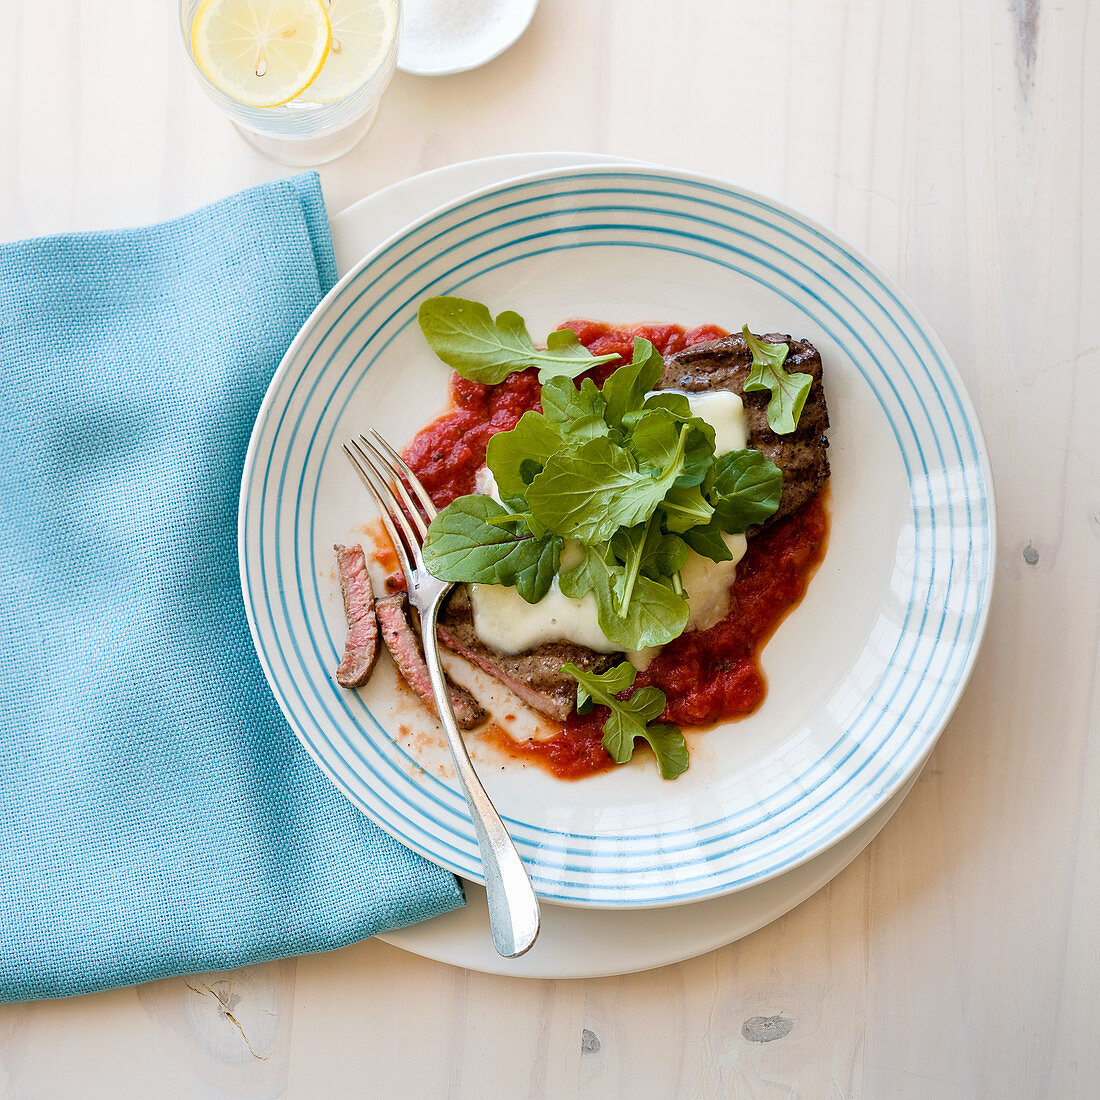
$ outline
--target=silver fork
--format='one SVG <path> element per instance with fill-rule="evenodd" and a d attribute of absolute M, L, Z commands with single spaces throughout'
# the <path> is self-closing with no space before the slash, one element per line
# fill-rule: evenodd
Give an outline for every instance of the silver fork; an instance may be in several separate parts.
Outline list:
<path fill-rule="evenodd" d="M 417 609 L 425 659 L 433 687 L 434 696 L 479 845 L 485 880 L 491 931 L 496 950 L 504 957 L 519 957 L 533 945 L 540 928 L 540 910 L 531 882 L 512 840 L 476 774 L 455 719 L 439 655 L 435 624 L 442 601 L 454 585 L 435 578 L 425 567 L 421 552 L 429 521 L 437 514 L 434 505 L 415 474 L 382 436 L 372 429 L 373 443 L 362 435 L 344 445 L 345 451 L 372 497 L 391 539 L 407 581 L 409 602 Z"/>

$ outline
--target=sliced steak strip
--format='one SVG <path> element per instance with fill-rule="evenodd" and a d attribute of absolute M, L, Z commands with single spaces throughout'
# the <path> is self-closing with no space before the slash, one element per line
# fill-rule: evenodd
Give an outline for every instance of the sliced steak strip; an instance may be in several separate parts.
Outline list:
<path fill-rule="evenodd" d="M 495 677 L 532 708 L 557 721 L 565 721 L 575 708 L 577 684 L 573 678 L 560 670 L 563 664 L 570 662 L 585 670 L 600 673 L 606 671 L 621 660 L 620 654 L 602 654 L 568 642 L 550 642 L 515 655 L 501 654 L 485 645 L 477 635 L 474 627 L 471 601 L 466 586 L 457 586 L 440 616 L 438 627 L 438 639 L 449 648 Z"/>
<path fill-rule="evenodd" d="M 790 514 L 807 502 L 822 488 L 829 475 L 826 432 L 829 422 L 824 390 L 820 355 L 810 343 L 777 334 L 768 334 L 758 338 L 769 343 L 785 343 L 790 345 L 785 367 L 788 371 L 809 374 L 813 381 L 795 432 L 778 436 L 768 425 L 766 407 L 771 395 L 765 391 L 744 393 L 744 386 L 751 370 L 752 353 L 743 335 L 738 334 L 689 347 L 666 358 L 660 388 L 698 392 L 726 389 L 738 394 L 743 400 L 749 431 L 748 446 L 760 451 L 782 470 L 785 479 L 779 509 L 763 524 L 748 530 L 749 536 L 781 517 Z"/>
<path fill-rule="evenodd" d="M 337 682 L 347 689 L 357 688 L 366 683 L 374 666 L 378 651 L 379 628 L 374 606 L 373 590 L 362 547 L 337 545 L 335 551 L 348 630 L 342 659 L 335 673 Z"/>
<path fill-rule="evenodd" d="M 429 672 L 424 658 L 419 635 L 410 622 L 407 595 L 402 592 L 377 600 L 376 608 L 383 639 L 402 676 L 428 709 L 438 718 L 438 711 L 434 697 Z M 451 701 L 459 728 L 471 730 L 486 719 L 485 711 L 469 692 L 447 678 Z"/>

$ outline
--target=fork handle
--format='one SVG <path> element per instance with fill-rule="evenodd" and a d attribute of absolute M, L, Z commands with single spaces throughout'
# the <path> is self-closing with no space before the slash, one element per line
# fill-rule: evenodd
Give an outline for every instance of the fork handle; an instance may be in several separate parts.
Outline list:
<path fill-rule="evenodd" d="M 491 933 L 496 950 L 503 957 L 519 957 L 533 945 L 540 929 L 540 910 L 530 879 L 513 842 L 475 771 L 456 721 L 440 658 L 435 624 L 444 593 L 440 593 L 420 619 L 424 655 L 459 781 L 467 803 L 479 846 L 485 880 Z"/>

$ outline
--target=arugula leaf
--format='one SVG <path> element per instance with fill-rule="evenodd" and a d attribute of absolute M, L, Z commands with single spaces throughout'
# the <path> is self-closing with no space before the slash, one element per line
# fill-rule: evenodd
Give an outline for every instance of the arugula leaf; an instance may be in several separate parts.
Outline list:
<path fill-rule="evenodd" d="M 611 436 L 613 432 L 604 419 L 605 404 L 602 395 L 591 379 L 584 378 L 579 390 L 571 379 L 560 377 L 551 379 L 543 385 L 540 397 L 546 419 L 559 432 L 562 439 L 568 442 L 581 442 L 602 436 Z M 619 433 L 614 433 L 615 441 L 620 439 Z"/>
<path fill-rule="evenodd" d="M 567 446 L 548 459 L 540 474 L 534 478 L 527 490 L 527 502 L 533 516 L 550 531 L 588 543 L 605 542 L 622 526 L 632 526 L 647 519 L 676 479 L 683 465 L 682 450 L 656 478 L 639 470 L 633 455 L 604 436 L 576 446 Z"/>
<path fill-rule="evenodd" d="M 649 686 L 641 689 L 624 701 L 603 694 L 598 701 L 603 705 L 611 707 L 611 713 L 603 728 L 605 747 L 616 763 L 621 764 L 632 758 L 635 737 L 645 736 L 645 726 L 663 711 L 666 701 L 664 693 L 657 688 Z"/>
<path fill-rule="evenodd" d="M 561 376 L 575 378 L 596 365 L 614 361 L 620 357 L 614 352 L 596 356 L 581 343 L 575 332 L 569 329 L 556 329 L 547 334 L 545 352 L 538 352 L 541 360 L 552 354 L 552 359 L 550 365 L 540 367 L 539 381 L 544 383 L 554 377 Z M 568 366 L 569 370 L 555 369 Z"/>
<path fill-rule="evenodd" d="M 679 602 L 682 595 L 678 580 L 672 589 L 667 582 L 676 577 L 686 562 L 688 553 L 687 545 L 680 537 L 664 533 L 652 516 L 647 523 L 618 531 L 610 542 L 610 548 L 616 559 L 622 562 L 622 570 L 611 572 L 611 585 L 615 611 L 624 628 L 629 626 L 631 633 L 629 648 L 635 650 L 652 643 L 642 641 L 642 636 L 653 636 L 654 630 L 642 621 L 642 612 L 652 618 L 654 613 L 663 619 L 671 617 L 671 623 L 662 624 L 667 628 L 679 622 L 684 611 Z"/>
<path fill-rule="evenodd" d="M 519 479 L 527 486 L 541 470 L 543 465 L 540 462 L 530 458 L 525 457 L 520 462 L 518 471 Z"/>
<path fill-rule="evenodd" d="M 576 377 L 597 364 L 616 360 L 618 355 L 593 356 L 571 330 L 558 330 L 548 335 L 545 349 L 536 349 L 521 316 L 512 311 L 502 312 L 495 320 L 483 304 L 452 296 L 439 296 L 423 300 L 418 311 L 418 320 L 425 339 L 435 354 L 445 363 L 465 378 L 487 384 L 497 384 L 514 371 L 538 367 L 540 382 L 556 376 Z"/>
<path fill-rule="evenodd" d="M 594 416 L 603 420 L 606 404 L 604 397 L 591 379 L 583 379 L 579 388 L 569 378 L 560 377 L 551 379 L 542 386 L 540 398 L 544 414 L 548 420 L 563 427 L 572 425 L 576 421 Z M 607 434 L 606 424 L 602 434 Z"/>
<path fill-rule="evenodd" d="M 668 644 L 684 632 L 690 612 L 686 598 L 667 583 L 642 574 L 636 577 L 629 602 L 625 608 L 617 608 L 605 623 L 603 616 L 598 616 L 599 625 L 609 639 L 627 650 L 636 650 Z"/>
<path fill-rule="evenodd" d="M 644 338 L 636 337 L 634 341 L 632 360 L 614 371 L 604 383 L 601 391 L 606 404 L 606 421 L 613 427 L 622 427 L 624 414 L 641 407 L 646 394 L 655 387 L 663 371 L 663 358 L 653 345 Z"/>
<path fill-rule="evenodd" d="M 610 618 L 614 612 L 612 591 L 614 585 L 612 568 L 604 554 L 613 561 L 614 557 L 609 550 L 603 551 L 599 547 L 582 547 L 582 557 L 574 566 L 560 573 L 558 578 L 559 588 L 566 597 L 579 600 L 591 592 L 597 600 L 598 619 Z"/>
<path fill-rule="evenodd" d="M 641 407 L 642 411 L 658 409 L 662 409 L 683 420 L 687 420 L 693 417 L 690 404 L 685 394 L 673 391 L 657 391 L 649 394 Z"/>
<path fill-rule="evenodd" d="M 688 529 L 683 534 L 683 538 L 689 547 L 697 553 L 717 563 L 732 560 L 732 553 L 722 537 L 723 532 L 720 523 L 714 518 L 709 523 Z"/>
<path fill-rule="evenodd" d="M 658 470 L 663 470 L 683 446 L 686 451 L 686 433 L 683 425 L 661 411 L 653 411 L 642 414 L 633 425 L 629 443 L 640 464 Z"/>
<path fill-rule="evenodd" d="M 742 533 L 750 526 L 767 520 L 778 509 L 783 487 L 783 472 L 758 451 L 746 449 L 728 452 L 720 457 L 715 464 L 715 474 L 711 495 L 715 510 L 715 518 L 723 530 L 732 533 Z"/>
<path fill-rule="evenodd" d="M 711 520 L 714 509 L 704 496 L 700 487 L 696 485 L 686 488 L 675 486 L 667 493 L 660 506 L 668 531 L 678 534 L 683 534 L 701 524 L 706 524 Z"/>
<path fill-rule="evenodd" d="M 766 342 L 755 337 L 744 324 L 742 332 L 752 352 L 753 359 L 749 377 L 744 386 L 745 392 L 770 391 L 771 397 L 767 406 L 768 424 L 777 435 L 789 434 L 795 430 L 812 384 L 812 376 L 799 372 L 788 373 L 784 366 L 789 350 L 789 345 Z"/>
<path fill-rule="evenodd" d="M 638 573 L 630 581 L 627 567 L 617 561 L 610 550 L 586 546 L 584 559 L 572 568 L 559 574 L 558 583 L 563 594 L 578 600 L 591 592 L 596 600 L 598 626 L 611 642 L 629 651 L 666 644 L 683 633 L 690 611 L 685 597 L 667 582 Z M 631 588 L 629 602 L 623 603 L 628 583 Z"/>
<path fill-rule="evenodd" d="M 653 525 L 652 515 L 646 523 L 630 528 L 622 528 L 610 539 L 610 548 L 616 559 L 622 562 L 622 569 L 613 574 L 612 591 L 617 612 L 621 618 L 625 618 L 641 568 L 642 553 Z"/>
<path fill-rule="evenodd" d="M 577 709 L 579 714 L 588 714 L 596 702 L 611 706 L 605 701 L 605 697 L 617 695 L 625 691 L 633 685 L 637 674 L 635 668 L 628 662 L 624 661 L 603 673 L 583 672 L 570 662 L 562 666 L 561 671 L 573 676 L 578 682 L 577 697 Z"/>
<path fill-rule="evenodd" d="M 523 517 L 514 516 L 490 497 L 471 495 L 458 498 L 437 514 L 430 524 L 423 548 L 424 565 L 434 576 L 447 581 L 515 585 L 526 602 L 535 603 L 545 595 L 558 569 L 563 540 L 554 534 L 536 538 L 521 521 Z"/>
<path fill-rule="evenodd" d="M 635 739 L 641 737 L 650 744 L 656 757 L 661 775 L 667 780 L 675 779 L 687 769 L 689 762 L 687 747 L 681 731 L 675 726 L 664 724 L 649 725 L 665 709 L 666 695 L 654 686 L 643 687 L 625 700 L 617 699 L 618 695 L 633 685 L 637 673 L 629 663 L 623 662 L 602 674 L 586 672 L 571 664 L 562 665 L 562 670 L 578 681 L 578 712 L 587 713 L 595 703 L 609 707 L 610 713 L 603 726 L 603 745 L 616 764 L 623 764 L 632 758 Z"/>
<path fill-rule="evenodd" d="M 547 594 L 558 571 L 563 542 L 557 535 L 530 540 L 536 549 L 527 551 L 521 562 L 512 563 L 515 569 L 514 584 L 521 597 L 529 604 L 536 604 Z"/>
<path fill-rule="evenodd" d="M 592 379 L 584 379 L 579 390 L 569 378 L 552 378 L 542 386 L 541 397 L 544 413 L 526 411 L 512 430 L 495 433 L 489 440 L 486 453 L 486 463 L 492 473 L 502 500 L 521 508 L 526 506 L 524 498 L 529 484 L 542 469 L 550 456 L 558 452 L 567 443 L 580 443 L 609 434 L 610 430 L 603 418 L 604 401 Z"/>
<path fill-rule="evenodd" d="M 697 418 L 680 419 L 666 410 L 656 409 L 642 412 L 633 422 L 630 446 L 642 464 L 661 469 L 674 460 L 677 450 L 682 448 L 684 457 L 683 470 L 675 481 L 675 486 L 684 488 L 700 484 L 713 464 L 715 435 L 712 426 Z"/>
<path fill-rule="evenodd" d="M 680 729 L 674 725 L 658 723 L 647 725 L 642 735 L 649 743 L 656 757 L 661 777 L 667 780 L 675 779 L 689 767 L 689 754 L 685 739 Z"/>
<path fill-rule="evenodd" d="M 684 566 L 687 556 L 687 546 L 680 536 L 663 532 L 660 525 L 651 520 L 647 524 L 622 529 L 615 534 L 610 543 L 612 551 L 625 567 L 654 578 L 673 576 Z"/>
<path fill-rule="evenodd" d="M 527 410 L 511 430 L 497 433 L 490 437 L 486 451 L 486 463 L 493 476 L 501 499 L 511 503 L 523 500 L 528 486 L 551 455 L 561 448 L 563 441 L 560 431 L 544 415 Z"/>
<path fill-rule="evenodd" d="M 688 548 L 683 539 L 677 535 L 662 533 L 658 527 L 653 527 L 642 550 L 641 570 L 645 575 L 653 577 L 673 577 L 682 569 L 687 560 Z"/>

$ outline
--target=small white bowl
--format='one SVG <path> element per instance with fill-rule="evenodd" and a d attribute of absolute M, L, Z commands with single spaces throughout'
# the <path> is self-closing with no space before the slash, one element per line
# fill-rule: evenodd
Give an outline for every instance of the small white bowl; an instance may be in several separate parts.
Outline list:
<path fill-rule="evenodd" d="M 474 69 L 500 55 L 520 37 L 529 24 L 539 0 L 404 0 L 397 67 L 405 73 L 427 76 L 445 75 Z"/>

